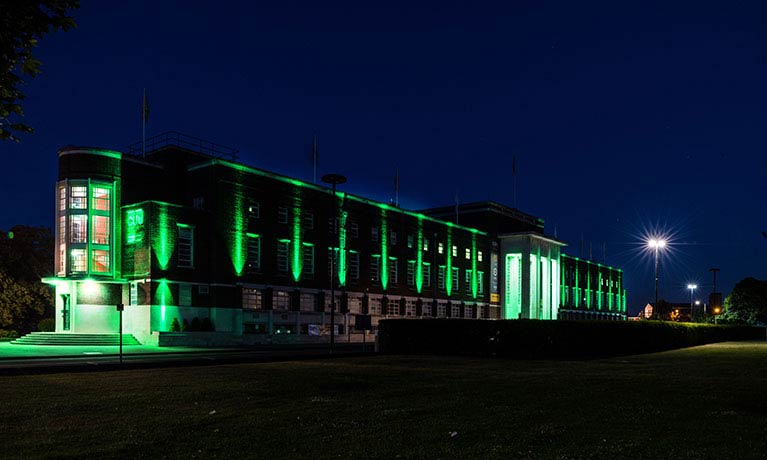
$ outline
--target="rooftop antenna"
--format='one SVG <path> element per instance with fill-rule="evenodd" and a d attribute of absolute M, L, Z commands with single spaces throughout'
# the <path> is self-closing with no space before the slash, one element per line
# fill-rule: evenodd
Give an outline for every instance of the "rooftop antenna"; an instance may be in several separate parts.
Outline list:
<path fill-rule="evenodd" d="M 459 224 L 459 199 L 458 192 L 456 189 L 455 196 L 455 221 L 456 225 Z"/>
<path fill-rule="evenodd" d="M 399 172 L 398 168 L 396 168 L 395 177 L 395 203 L 394 201 L 395 207 L 399 207 Z"/>
<path fill-rule="evenodd" d="M 717 292 L 717 283 L 716 278 L 717 280 L 717 273 L 721 270 L 718 268 L 710 268 L 709 271 L 713 273 L 713 292 Z"/>
<path fill-rule="evenodd" d="M 148 122 L 149 116 L 149 107 L 147 95 L 146 88 L 144 88 L 143 93 L 142 108 L 141 112 L 142 122 L 142 156 L 146 157 L 146 126 Z"/>
<path fill-rule="evenodd" d="M 313 183 L 317 184 L 317 172 L 318 150 L 318 145 L 316 131 L 313 135 L 312 153 L 313 163 Z"/>

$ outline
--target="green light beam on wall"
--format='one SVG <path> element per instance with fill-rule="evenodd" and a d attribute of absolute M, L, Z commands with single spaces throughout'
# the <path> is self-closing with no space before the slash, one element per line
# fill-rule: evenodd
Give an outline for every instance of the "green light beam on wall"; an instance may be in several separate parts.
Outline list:
<path fill-rule="evenodd" d="M 229 235 L 230 236 L 229 247 L 230 256 L 235 274 L 240 277 L 244 270 L 247 258 L 246 243 L 246 233 L 247 227 L 245 215 L 245 202 L 243 190 L 243 186 L 239 183 L 235 183 L 231 196 L 232 202 L 232 226 Z"/>
<path fill-rule="evenodd" d="M 348 211 L 341 211 L 340 215 L 339 230 L 338 271 L 339 286 L 342 287 L 346 286 L 347 272 L 347 235 L 346 226 L 348 215 Z"/>
<path fill-rule="evenodd" d="M 418 226 L 416 248 L 416 265 L 415 269 L 416 285 L 417 292 L 420 294 L 422 293 L 423 283 L 423 218 L 419 216 L 418 219 Z"/>
<path fill-rule="evenodd" d="M 303 266 L 302 229 L 301 230 L 302 216 L 300 188 L 294 189 L 293 208 L 292 249 L 292 259 L 291 270 L 294 281 L 298 282 L 301 277 Z"/>
<path fill-rule="evenodd" d="M 388 285 L 388 230 L 386 210 L 387 209 L 381 208 L 381 233 L 380 237 L 381 243 L 381 267 L 380 278 L 383 290 L 386 290 Z"/>
<path fill-rule="evenodd" d="M 477 260 L 477 253 L 476 234 L 472 234 L 472 276 L 471 280 L 472 286 L 471 285 L 473 299 L 476 299 L 478 294 L 478 285 Z"/>
<path fill-rule="evenodd" d="M 172 223 L 169 214 L 167 206 L 163 204 L 157 204 L 155 208 L 157 213 L 157 233 L 152 239 L 152 248 L 156 256 L 160 269 L 164 270 L 168 269 L 169 263 L 175 247 L 175 238 L 171 228 Z"/>
<path fill-rule="evenodd" d="M 158 281 L 156 293 L 156 300 L 161 308 L 161 330 L 165 331 L 169 329 L 167 325 L 166 314 L 166 307 L 174 304 L 173 298 L 168 281 L 165 278 Z"/>
<path fill-rule="evenodd" d="M 452 227 L 448 225 L 447 232 L 447 239 L 446 243 L 447 245 L 446 258 L 445 279 L 445 283 L 446 295 L 449 297 L 452 291 L 452 261 L 453 257 L 452 248 Z"/>

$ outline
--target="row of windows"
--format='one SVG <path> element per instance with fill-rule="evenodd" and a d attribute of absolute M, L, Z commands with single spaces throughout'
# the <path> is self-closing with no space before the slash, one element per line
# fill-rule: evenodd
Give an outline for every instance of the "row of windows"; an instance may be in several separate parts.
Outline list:
<path fill-rule="evenodd" d="M 314 217 L 313 213 L 307 211 L 303 211 L 301 216 L 302 228 L 307 229 L 314 229 Z M 277 220 L 279 224 L 289 224 L 289 209 L 286 205 L 278 207 Z M 255 219 L 260 218 L 260 204 L 257 202 L 251 202 L 248 207 L 249 217 Z M 339 230 L 339 224 L 338 219 L 330 217 L 328 220 L 328 230 L 330 234 L 334 234 L 334 232 Z M 348 231 L 351 238 L 359 238 L 359 227 L 357 223 L 352 221 L 349 225 Z M 371 242 L 378 242 L 380 237 L 380 227 L 372 226 L 370 238 Z M 398 233 L 392 230 L 389 233 L 388 245 L 398 245 Z M 408 235 L 407 240 L 407 247 L 413 249 L 415 239 L 414 235 Z M 471 248 L 465 248 L 464 255 L 467 260 L 471 260 Z M 458 246 L 452 245 L 452 257 L 458 257 Z M 428 253 L 429 247 L 429 241 L 424 239 L 423 246 L 423 250 Z M 440 242 L 438 245 L 438 254 L 444 254 L 444 244 Z M 477 255 L 478 261 L 483 262 L 483 252 L 478 250 Z"/>
<path fill-rule="evenodd" d="M 111 192 L 110 188 L 95 186 L 91 186 L 92 209 L 98 211 L 109 211 L 111 206 L 111 202 L 110 198 Z M 70 186 L 69 203 L 68 209 L 79 210 L 88 210 L 88 186 Z M 59 210 L 64 212 L 67 208 L 67 188 L 63 187 L 59 189 Z"/>
<path fill-rule="evenodd" d="M 110 252 L 107 250 L 95 249 L 91 251 L 91 271 L 97 273 L 109 273 L 111 269 L 110 264 Z M 88 268 L 87 252 L 86 249 L 73 249 L 70 253 L 70 271 L 83 273 L 87 272 Z"/>
<path fill-rule="evenodd" d="M 69 216 L 70 221 L 69 230 L 69 242 L 76 244 L 84 244 L 88 242 L 88 216 L 83 214 Z M 91 244 L 106 245 L 110 245 L 110 216 L 92 216 L 93 224 L 91 235 Z M 65 241 L 65 216 L 60 216 L 60 232 L 59 237 L 61 242 Z"/>

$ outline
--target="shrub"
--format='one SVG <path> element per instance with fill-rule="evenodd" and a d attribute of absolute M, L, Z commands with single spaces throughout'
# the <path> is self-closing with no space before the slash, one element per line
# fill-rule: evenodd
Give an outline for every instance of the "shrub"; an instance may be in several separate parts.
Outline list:
<path fill-rule="evenodd" d="M 177 317 L 173 319 L 173 320 L 170 328 L 171 332 L 179 332 L 181 331 L 181 327 Z"/>
<path fill-rule="evenodd" d="M 189 327 L 189 331 L 196 332 L 201 331 L 201 325 L 200 321 L 198 317 L 194 317 L 191 322 L 190 326 Z"/>
<path fill-rule="evenodd" d="M 40 321 L 39 321 L 37 329 L 41 332 L 54 332 L 55 330 L 55 319 L 53 318 L 45 318 Z"/>
<path fill-rule="evenodd" d="M 764 339 L 765 329 L 756 327 L 646 321 L 640 322 L 506 320 L 502 321 L 443 319 L 398 320 L 381 320 L 378 336 L 379 350 L 386 353 L 444 354 L 448 355 L 463 354 L 486 355 L 521 358 L 578 358 L 612 356 L 652 352 L 722 341 Z"/>
<path fill-rule="evenodd" d="M 13 339 L 18 338 L 18 334 L 17 331 L 13 330 L 6 330 L 0 329 L 0 338 L 7 339 Z"/>
<path fill-rule="evenodd" d="M 213 332 L 215 330 L 211 321 L 208 317 L 204 317 L 201 322 L 201 331 L 209 332 Z"/>

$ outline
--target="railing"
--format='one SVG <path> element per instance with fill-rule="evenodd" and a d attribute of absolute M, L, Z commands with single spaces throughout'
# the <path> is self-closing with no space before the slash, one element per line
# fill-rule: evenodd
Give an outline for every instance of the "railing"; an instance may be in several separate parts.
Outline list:
<path fill-rule="evenodd" d="M 142 156 L 146 153 L 149 153 L 167 146 L 175 146 L 183 148 L 214 157 L 219 158 L 226 158 L 236 162 L 238 151 L 239 150 L 193 136 L 174 131 L 169 131 L 161 133 L 143 141 L 139 141 L 131 144 L 126 148 L 126 154 L 134 156 Z"/>

